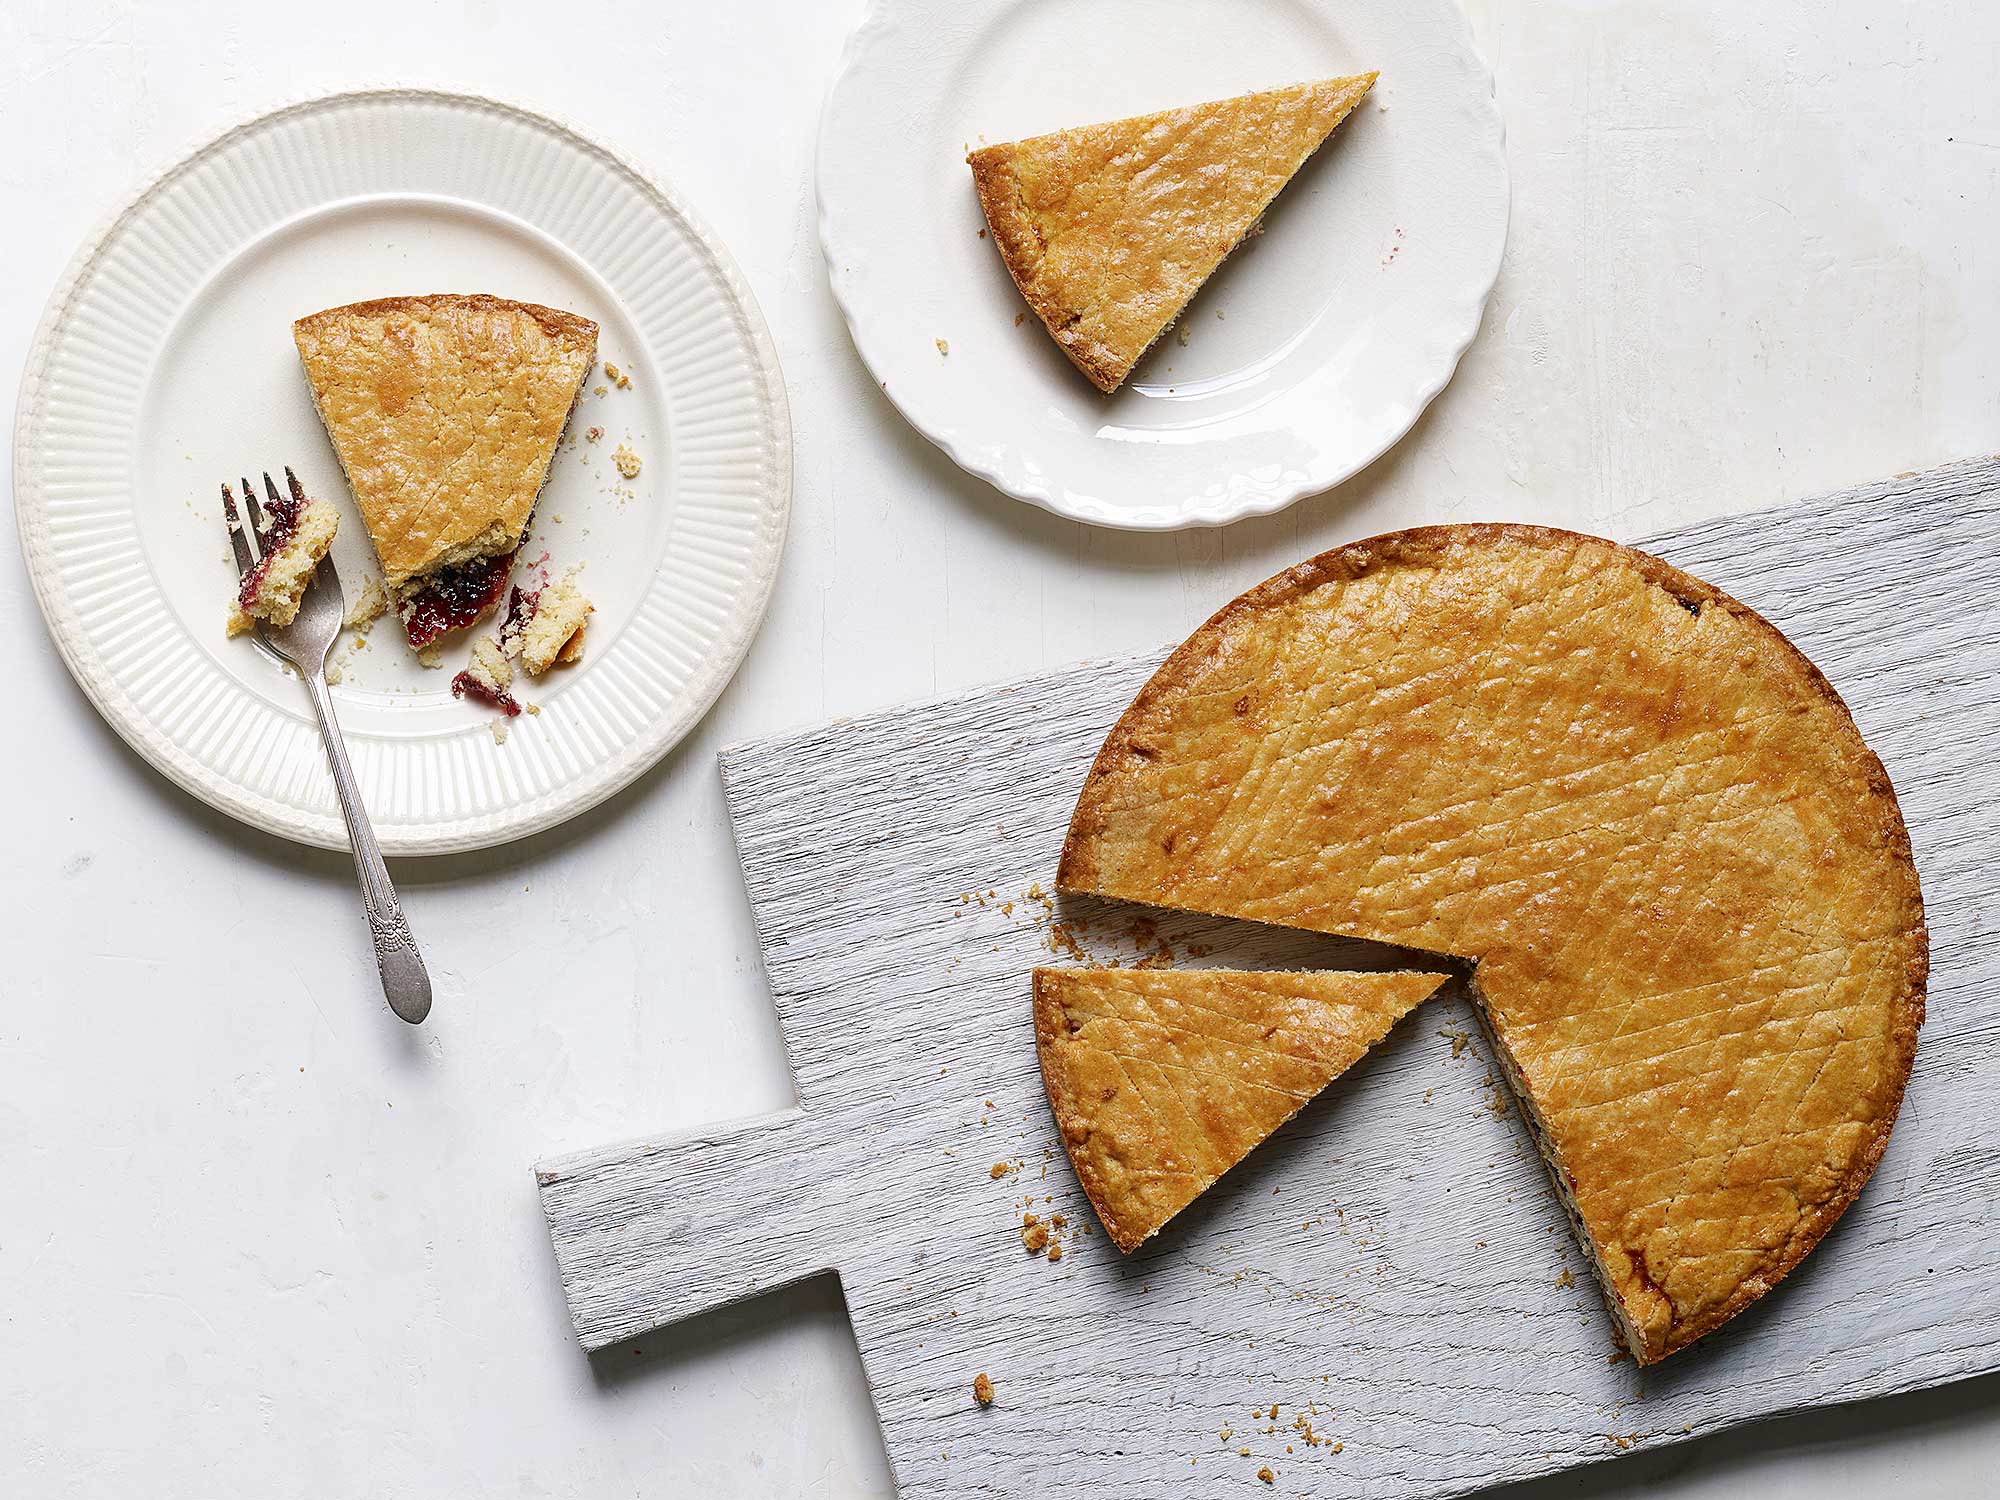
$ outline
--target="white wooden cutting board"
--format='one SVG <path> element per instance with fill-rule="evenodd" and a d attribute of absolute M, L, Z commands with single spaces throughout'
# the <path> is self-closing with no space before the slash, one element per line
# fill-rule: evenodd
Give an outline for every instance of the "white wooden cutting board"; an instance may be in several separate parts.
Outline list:
<path fill-rule="evenodd" d="M 2000 1195 L 2000 913 L 2000 463 L 1981 460 L 1783 510 L 1705 524 L 1645 544 L 1770 616 L 1829 674 L 1891 772 L 1916 847 L 1934 948 L 1929 1009 L 1911 1087 L 1885 1158 L 1856 1206 L 1788 1282 L 1717 1335 L 1649 1372 L 1612 1359 L 1614 1331 L 1461 994 L 1435 1000 L 1136 1256 L 1121 1257 L 1099 1230 L 1062 1153 L 1035 1065 L 1027 974 L 1064 941 L 1032 889 L 1050 885 L 1070 807 L 1100 740 L 1156 659 L 1094 664 L 724 752 L 722 769 L 769 980 L 797 1078 L 798 1107 L 785 1115 L 551 1161 L 537 1172 L 571 1313 L 590 1350 L 824 1270 L 839 1273 L 895 1475 L 906 1496 L 1247 1494 L 1266 1465 L 1281 1493 L 1441 1496 L 1580 1464 L 1783 1411 L 1931 1385 L 2000 1367 L 2000 1242 L 1986 1228 Z M 1142 949 L 1208 965 L 1399 966 L 1394 951 L 1210 920 L 1163 918 L 1155 935 L 1136 909 L 1064 900 L 1053 914 L 1088 955 L 1129 959 Z M 1060 1263 L 1028 1254 L 1018 1236 L 1023 1210 L 1067 1216 Z M 998 1399 L 977 1407 L 971 1383 L 983 1371 Z"/>

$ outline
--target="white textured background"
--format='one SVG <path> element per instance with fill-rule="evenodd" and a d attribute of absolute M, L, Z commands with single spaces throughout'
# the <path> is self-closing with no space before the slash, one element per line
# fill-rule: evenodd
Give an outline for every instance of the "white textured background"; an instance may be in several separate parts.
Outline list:
<path fill-rule="evenodd" d="M 127 754 L 73 688 L 43 634 L 18 558 L 0 562 L 0 659 L 9 689 L 0 788 L 0 1496 L 882 1495 L 887 1478 L 836 1289 L 823 1284 L 715 1317 L 593 1366 L 572 1345 L 527 1163 L 553 1152 L 780 1106 L 790 1097 L 712 771 L 720 742 L 1178 636 L 1237 589 L 1318 548 L 1394 525 L 1476 516 L 1555 521 L 1622 536 L 2000 447 L 2000 10 L 1984 0 L 1685 0 L 1471 5 L 1507 118 L 1514 196 L 1510 252 L 1483 331 L 1453 384 L 1399 449 L 1343 490 L 1227 531 L 1147 538 L 1086 531 L 975 486 L 902 426 L 854 360 L 818 265 L 809 183 L 815 117 L 857 3 L 537 7 L 368 0 L 298 11 L 285 4 L 13 3 L 0 9 L 0 367 L 18 371 L 44 296 L 78 243 L 149 172 L 262 106 L 335 87 L 405 81 L 475 88 L 552 112 L 635 157 L 684 191 L 732 247 L 773 328 L 794 400 L 799 466 L 793 538 L 772 614 L 742 673 L 694 738 L 631 792 L 571 828 L 507 851 L 397 870 L 443 996 L 432 1025 L 412 1034 L 382 1011 L 346 864 L 251 835 L 195 805 Z M 2000 1379 L 1822 1418 L 1788 1420 L 1514 1495 L 1987 1494 L 2000 1456 Z"/>

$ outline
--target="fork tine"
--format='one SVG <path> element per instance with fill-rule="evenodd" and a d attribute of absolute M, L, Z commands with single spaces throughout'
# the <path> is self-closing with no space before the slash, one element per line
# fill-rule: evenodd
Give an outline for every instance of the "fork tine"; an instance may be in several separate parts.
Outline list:
<path fill-rule="evenodd" d="M 294 502 L 302 507 L 306 504 L 307 499 L 301 483 L 290 466 L 284 468 L 290 494 Z"/>
<path fill-rule="evenodd" d="M 245 533 L 246 528 L 239 514 L 230 486 L 225 482 L 220 485 L 226 526 L 231 542 L 239 573 L 248 572 L 255 564 L 255 554 Z"/>
<path fill-rule="evenodd" d="M 282 508 L 283 502 L 276 486 L 269 472 L 265 470 L 263 477 L 267 497 L 275 513 Z"/>
<path fill-rule="evenodd" d="M 240 480 L 243 493 L 245 509 L 249 523 L 256 537 L 259 553 L 263 551 L 266 528 L 266 520 L 259 505 L 254 488 L 246 477 Z"/>

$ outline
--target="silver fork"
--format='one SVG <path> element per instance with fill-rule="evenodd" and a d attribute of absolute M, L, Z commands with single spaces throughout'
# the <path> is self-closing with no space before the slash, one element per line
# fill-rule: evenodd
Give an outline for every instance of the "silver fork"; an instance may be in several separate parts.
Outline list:
<path fill-rule="evenodd" d="M 345 750 L 325 676 L 325 661 L 342 628 L 346 606 L 331 553 L 318 563 L 293 622 L 279 629 L 257 620 L 260 639 L 301 673 L 311 697 L 346 823 L 385 995 L 396 1016 L 412 1024 L 423 1022 L 432 1007 L 432 989 L 425 965 L 398 901 Z M 250 526 L 245 527 L 228 483 L 221 486 L 225 519 L 240 573 L 248 574 L 266 548 L 267 522 L 248 478 L 240 481 Z M 289 466 L 285 470 L 293 503 L 303 506 L 307 497 Z M 268 472 L 262 477 L 272 506 L 284 504 Z"/>

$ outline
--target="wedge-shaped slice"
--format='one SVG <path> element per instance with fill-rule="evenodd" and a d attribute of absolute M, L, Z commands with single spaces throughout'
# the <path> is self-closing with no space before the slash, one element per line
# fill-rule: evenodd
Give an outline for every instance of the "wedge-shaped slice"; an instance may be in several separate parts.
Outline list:
<path fill-rule="evenodd" d="M 420 649 L 446 632 L 468 626 L 497 604 L 570 412 L 596 357 L 597 325 L 561 310 L 481 294 L 387 298 L 330 309 L 296 321 L 292 331 L 313 396 L 375 547 L 412 646 Z"/>
<path fill-rule="evenodd" d="M 1114 1243 L 1128 1252 L 1148 1238 L 1363 1055 L 1402 1017 L 1446 982 L 1442 974 L 1191 971 L 1131 969 L 1040 969 L 1033 974 L 1037 1048 L 1048 1096 L 1080 1182 Z"/>
<path fill-rule="evenodd" d="M 980 148 L 967 157 L 992 237 L 1020 291 L 1068 357 L 1102 391 L 1113 391 L 1236 245 L 1254 228 L 1267 206 L 1374 83 L 1373 72 L 1287 87 Z"/>
<path fill-rule="evenodd" d="M 1712 1330 L 1787 1275 L 1853 1200 L 1882 1154 L 1910 1072 L 1924 1003 L 1929 949 L 1917 873 L 1892 786 L 1832 687 L 1767 621 L 1717 589 L 1650 556 L 1592 537 L 1519 525 L 1424 527 L 1356 543 L 1302 563 L 1236 599 L 1168 659 L 1108 737 L 1079 799 L 1058 875 L 1061 888 L 1380 940 L 1477 960 L 1474 987 L 1564 1202 L 1578 1222 L 1630 1350 L 1650 1363 Z"/>

